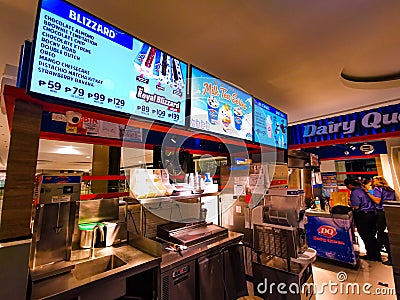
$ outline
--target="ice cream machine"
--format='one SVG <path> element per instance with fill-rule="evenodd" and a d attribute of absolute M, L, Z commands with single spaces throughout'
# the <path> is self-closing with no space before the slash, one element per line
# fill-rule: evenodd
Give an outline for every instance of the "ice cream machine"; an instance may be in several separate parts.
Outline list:
<path fill-rule="evenodd" d="M 32 242 L 29 265 L 32 270 L 36 267 L 70 259 L 72 239 L 76 209 L 76 203 L 80 198 L 81 176 L 71 175 L 73 176 L 51 175 L 41 175 L 37 177 L 36 188 L 35 205 Z"/>

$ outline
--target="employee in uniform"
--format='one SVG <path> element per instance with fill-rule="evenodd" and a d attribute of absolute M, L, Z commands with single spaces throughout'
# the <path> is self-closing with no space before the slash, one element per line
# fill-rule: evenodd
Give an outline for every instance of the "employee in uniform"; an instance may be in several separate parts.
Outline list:
<path fill-rule="evenodd" d="M 347 188 L 351 191 L 350 200 L 352 208 L 353 208 L 355 225 L 359 234 L 365 245 L 366 251 L 367 252 L 365 256 L 360 256 L 360 258 L 368 260 L 377 261 L 381 261 L 381 257 L 380 254 L 377 240 L 375 236 L 377 231 L 376 224 L 376 219 L 375 205 L 364 190 L 362 188 L 360 182 L 350 178 L 347 178 L 343 181 Z"/>
<path fill-rule="evenodd" d="M 392 265 L 392 260 L 390 248 L 389 238 L 387 232 L 385 232 L 387 226 L 383 204 L 387 200 L 395 201 L 396 199 L 395 192 L 388 184 L 384 177 L 380 176 L 374 176 L 372 180 L 371 186 L 373 190 L 373 194 L 368 193 L 368 195 L 375 204 L 377 216 L 376 224 L 377 228 L 377 238 L 379 245 L 379 251 L 383 245 L 384 246 L 388 255 L 388 260 L 382 263 L 388 265 Z M 366 191 L 369 191 L 365 188 L 362 188 Z"/>

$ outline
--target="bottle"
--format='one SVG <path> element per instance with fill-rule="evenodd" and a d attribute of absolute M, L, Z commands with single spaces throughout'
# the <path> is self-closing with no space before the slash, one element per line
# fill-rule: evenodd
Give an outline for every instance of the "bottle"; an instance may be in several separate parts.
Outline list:
<path fill-rule="evenodd" d="M 201 190 L 201 176 L 200 174 L 196 172 L 195 174 L 194 181 L 194 189 L 197 190 Z"/>
<path fill-rule="evenodd" d="M 194 187 L 195 183 L 194 173 L 190 173 L 189 176 L 189 185 Z"/>
<path fill-rule="evenodd" d="M 315 208 L 317 211 L 321 211 L 321 206 L 319 197 L 316 197 L 315 200 Z"/>
<path fill-rule="evenodd" d="M 330 211 L 329 201 L 327 199 L 323 200 L 325 201 L 325 212 L 329 213 Z"/>

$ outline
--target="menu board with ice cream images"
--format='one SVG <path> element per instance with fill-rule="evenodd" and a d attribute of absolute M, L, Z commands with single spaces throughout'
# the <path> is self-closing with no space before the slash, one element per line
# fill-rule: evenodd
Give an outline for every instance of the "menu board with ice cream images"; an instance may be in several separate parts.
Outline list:
<path fill-rule="evenodd" d="M 280 111 L 255 98 L 254 99 L 254 141 L 262 144 L 284 149 L 287 149 L 287 115 Z"/>
<path fill-rule="evenodd" d="M 133 47 L 135 54 L 134 66 L 137 73 L 136 77 L 135 88 L 131 93 L 131 98 L 135 99 L 137 103 L 136 109 L 136 115 L 140 115 L 185 126 L 185 112 L 187 65 L 175 58 L 145 43 L 135 40 L 133 40 Z"/>
<path fill-rule="evenodd" d="M 192 66 L 191 69 L 191 97 L 190 126 L 191 128 L 203 130 L 208 132 L 221 134 L 252 141 L 252 99 L 250 95 L 230 85 L 225 82 L 210 75 Z"/>
<path fill-rule="evenodd" d="M 187 64 L 152 46 L 141 41 L 67 2 L 60 0 L 43 0 L 39 3 L 30 78 L 28 91 L 38 97 L 50 98 L 58 102 L 83 105 L 93 107 L 102 112 L 109 110 L 127 115 L 131 115 L 174 124 L 185 125 Z"/>

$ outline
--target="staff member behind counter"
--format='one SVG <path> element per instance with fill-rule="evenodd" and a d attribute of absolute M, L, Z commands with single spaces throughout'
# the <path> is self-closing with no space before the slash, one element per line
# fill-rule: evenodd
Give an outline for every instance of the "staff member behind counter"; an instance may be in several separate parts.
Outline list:
<path fill-rule="evenodd" d="M 382 263 L 388 265 L 392 265 L 392 259 L 388 234 L 389 233 L 385 232 L 387 226 L 386 221 L 383 204 L 384 204 L 385 200 L 389 200 L 393 201 L 396 200 L 395 192 L 388 184 L 384 177 L 380 176 L 374 176 L 372 180 L 371 186 L 373 190 L 373 195 L 371 195 L 366 187 L 363 187 L 364 191 L 366 191 L 371 200 L 375 203 L 377 218 L 376 222 L 377 226 L 377 238 L 379 245 L 379 250 L 384 246 L 386 251 L 388 255 L 388 260 Z"/>
<path fill-rule="evenodd" d="M 377 240 L 375 236 L 377 231 L 376 224 L 376 219 L 375 204 L 371 200 L 365 191 L 361 188 L 361 183 L 355 180 L 347 177 L 344 181 L 345 186 L 351 191 L 350 200 L 354 213 L 354 219 L 355 225 L 359 234 L 365 245 L 366 251 L 367 252 L 365 256 L 360 256 L 360 258 L 373 261 L 381 261 L 381 258 Z"/>

